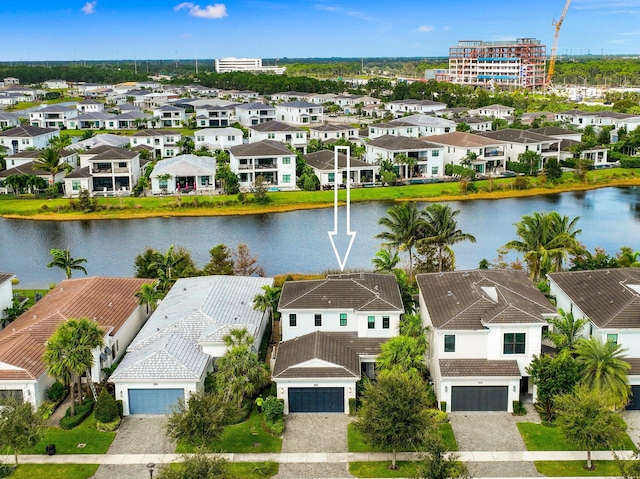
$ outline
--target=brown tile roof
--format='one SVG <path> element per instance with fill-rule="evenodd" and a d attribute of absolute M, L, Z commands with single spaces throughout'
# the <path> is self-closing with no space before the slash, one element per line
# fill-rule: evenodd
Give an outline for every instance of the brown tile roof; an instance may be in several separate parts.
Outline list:
<path fill-rule="evenodd" d="M 300 132 L 304 130 L 295 126 L 287 124 L 282 122 L 276 121 L 268 121 L 257 125 L 253 125 L 247 128 L 260 132 L 269 132 L 276 131 L 274 132 L 285 131 L 291 131 Z"/>
<path fill-rule="evenodd" d="M 155 282 L 148 279 L 95 277 L 64 280 L 33 306 L 0 332 L 0 362 L 19 368 L 31 379 L 36 379 L 45 372 L 45 365 L 42 359 L 45 343 L 53 333 L 59 324 L 71 318 L 87 317 L 95 321 L 109 334 L 117 332 L 138 306 L 138 299 L 134 296 L 142 284 Z"/>
<path fill-rule="evenodd" d="M 640 358 L 624 358 L 624 362 L 625 361 L 631 365 L 631 369 L 628 371 L 628 375 L 640 375 Z"/>
<path fill-rule="evenodd" d="M 380 351 L 380 346 L 388 338 L 358 338 L 356 332 L 346 333 L 325 332 L 318 331 L 280 343 L 277 350 L 273 374 L 273 379 L 282 378 L 344 377 L 351 378 L 360 378 L 360 366 L 359 355 L 377 355 Z M 314 359 L 320 360 L 336 365 L 329 367 L 295 367 L 298 365 Z"/>
<path fill-rule="evenodd" d="M 158 130 L 147 129 L 145 130 L 141 130 L 136 132 L 131 136 L 136 137 L 159 137 L 167 135 L 182 135 L 179 131 L 168 130 L 156 129 Z"/>
<path fill-rule="evenodd" d="M 427 140 L 427 141 L 444 145 L 458 146 L 463 147 L 476 147 L 491 146 L 499 144 L 504 144 L 505 142 L 498 140 L 483 137 L 476 134 L 461 132 L 451 132 L 443 134 L 421 137 L 421 141 Z"/>
<path fill-rule="evenodd" d="M 558 141 L 558 139 L 554 137 L 543 135 L 525 130 L 508 128 L 503 130 L 482 132 L 476 134 L 490 138 L 509 142 L 525 144 L 532 143 L 537 143 L 553 141 Z"/>
<path fill-rule="evenodd" d="M 0 172 L 0 178 L 6 178 L 13 175 L 31 175 L 50 178 L 51 174 L 44 170 L 38 168 L 34 168 L 34 161 L 30 161 L 23 164 Z"/>
<path fill-rule="evenodd" d="M 518 364 L 516 360 L 498 360 L 476 359 L 440 359 L 439 364 L 442 377 L 521 377 L 521 375 Z"/>
<path fill-rule="evenodd" d="M 640 293 L 631 287 L 635 285 L 640 288 L 640 268 L 623 268 L 588 271 L 583 271 L 552 273 L 547 275 L 598 328 L 640 328 Z"/>
<path fill-rule="evenodd" d="M 430 137 L 428 137 L 424 140 L 402 136 L 384 135 L 371 140 L 366 144 L 369 145 L 393 151 L 422 150 L 433 148 L 440 148 L 441 146 L 431 142 Z"/>
<path fill-rule="evenodd" d="M 296 156 L 293 152 L 284 146 L 284 144 L 273 140 L 264 140 L 258 142 L 240 145 L 228 149 L 235 157 L 256 156 L 278 156 L 289 155 Z"/>
<path fill-rule="evenodd" d="M 316 152 L 305 155 L 305 159 L 308 165 L 319 170 L 334 170 L 334 161 L 335 155 L 334 151 L 328 150 L 321 150 Z M 351 157 L 350 160 L 350 167 L 372 168 L 373 165 L 364 161 Z M 342 153 L 338 153 L 338 165 L 340 169 L 346 167 L 346 155 Z"/>
<path fill-rule="evenodd" d="M 524 272 L 505 270 L 475 270 L 440 273 L 420 274 L 416 277 L 420 293 L 426 306 L 434 328 L 454 330 L 477 330 L 484 329 L 491 323 L 546 323 L 543 315 L 554 315 L 556 311 L 544 296 L 533 284 Z"/>
<path fill-rule="evenodd" d="M 138 156 L 139 154 L 138 152 L 132 151 L 124 148 L 114 147 L 109 150 L 101 152 L 90 158 L 90 161 L 105 161 L 125 159 L 132 159 Z M 93 149 L 89 151 L 93 152 Z"/>
<path fill-rule="evenodd" d="M 328 309 L 351 309 L 355 311 L 404 311 L 401 295 L 394 275 L 388 274 L 362 273 L 353 274 L 329 275 L 325 280 L 293 281 L 284 283 L 278 309 L 311 309 L 315 310 Z"/>

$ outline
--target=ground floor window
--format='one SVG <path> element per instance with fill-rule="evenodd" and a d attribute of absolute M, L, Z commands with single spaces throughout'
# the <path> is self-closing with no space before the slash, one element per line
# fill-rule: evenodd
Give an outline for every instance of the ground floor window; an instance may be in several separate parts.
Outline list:
<path fill-rule="evenodd" d="M 290 183 L 291 181 L 291 175 L 287 174 L 284 174 L 283 177 L 283 183 Z"/>
<path fill-rule="evenodd" d="M 72 190 L 75 191 L 81 190 L 81 181 L 79 180 L 72 180 Z"/>

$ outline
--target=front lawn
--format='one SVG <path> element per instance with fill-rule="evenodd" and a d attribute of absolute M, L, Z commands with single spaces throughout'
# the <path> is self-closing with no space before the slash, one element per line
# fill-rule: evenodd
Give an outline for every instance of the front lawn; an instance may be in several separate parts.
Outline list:
<path fill-rule="evenodd" d="M 388 469 L 392 462 L 388 461 L 379 461 L 375 462 L 349 462 L 349 472 L 353 475 L 360 478 L 400 478 L 413 477 L 415 473 L 415 463 L 408 461 L 397 461 L 398 470 L 394 470 Z"/>
<path fill-rule="evenodd" d="M 274 436 L 265 431 L 262 426 L 263 418 L 263 413 L 258 413 L 254 409 L 248 419 L 244 422 L 226 427 L 221 439 L 213 442 L 207 446 L 207 450 L 213 452 L 240 453 L 277 453 L 281 451 L 282 439 Z M 179 440 L 176 451 L 178 453 L 191 453 L 198 448 Z"/>
<path fill-rule="evenodd" d="M 13 479 L 32 479 L 36 478 L 59 479 L 87 479 L 94 476 L 99 466 L 94 464 L 21 464 L 10 477 Z"/>
<path fill-rule="evenodd" d="M 569 451 L 582 450 L 568 444 L 564 438 L 560 429 L 558 428 L 527 422 L 519 422 L 517 426 L 526 446 L 528 451 Z M 635 450 L 635 446 L 627 434 L 623 445 L 618 449 L 625 450 Z M 609 450 L 606 447 L 598 450 Z"/>
<path fill-rule="evenodd" d="M 244 479 L 267 479 L 276 475 L 279 470 L 279 464 L 274 462 L 251 462 L 241 463 L 227 462 L 227 469 L 232 476 Z M 169 468 L 175 470 L 180 467 L 178 463 L 168 464 Z"/>
<path fill-rule="evenodd" d="M 101 432 L 96 429 L 96 422 L 93 412 L 84 422 L 74 429 L 66 430 L 55 427 L 48 427 L 43 439 L 32 448 L 24 451 L 23 454 L 46 454 L 45 447 L 49 444 L 55 444 L 57 454 L 105 454 L 108 450 L 117 433 L 113 432 Z M 85 447 L 78 447 L 78 444 L 85 444 Z"/>
<path fill-rule="evenodd" d="M 618 464 L 614 461 L 594 461 L 592 462 L 596 469 L 591 471 L 585 469 L 586 463 L 586 456 L 584 461 L 535 461 L 534 463 L 538 472 L 549 477 L 564 477 L 597 476 L 621 476 Z"/>
<path fill-rule="evenodd" d="M 348 426 L 348 452 L 392 452 L 391 448 L 368 445 L 363 439 L 361 434 L 356 428 L 354 423 L 350 423 Z M 454 435 L 452 427 L 450 423 L 443 423 L 438 426 L 439 428 L 440 435 L 445 444 L 446 448 L 450 451 L 458 451 L 458 447 Z"/>

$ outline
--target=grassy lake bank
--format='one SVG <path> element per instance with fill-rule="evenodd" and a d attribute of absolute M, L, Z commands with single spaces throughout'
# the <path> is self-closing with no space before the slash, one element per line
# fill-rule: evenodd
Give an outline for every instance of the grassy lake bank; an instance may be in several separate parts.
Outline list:
<path fill-rule="evenodd" d="M 0 195 L 0 216 L 6 218 L 57 221 L 111 219 L 135 219 L 155 217 L 241 215 L 284 212 L 305 209 L 327 208 L 333 205 L 333 191 L 293 191 L 269 193 L 270 201 L 266 204 L 260 204 L 250 201 L 252 195 L 246 195 L 250 200 L 242 204 L 235 195 L 174 195 L 143 197 L 116 197 L 98 198 L 99 210 L 90 212 L 69 209 L 70 200 L 66 198 L 52 199 L 17 199 L 9 195 Z M 514 178 L 477 181 L 473 183 L 479 191 L 465 194 L 460 191 L 460 183 L 454 182 L 374 188 L 355 188 L 351 190 L 351 202 L 378 201 L 463 201 L 479 199 L 497 199 L 561 193 L 571 191 L 580 191 L 606 187 L 619 187 L 640 186 L 640 170 L 618 168 L 605 170 L 589 171 L 586 182 L 578 182 L 571 173 L 566 173 L 560 182 L 553 184 L 546 183 L 543 177 L 531 178 L 531 188 L 519 190 L 514 188 Z M 345 201 L 346 192 L 341 190 L 338 198 Z"/>

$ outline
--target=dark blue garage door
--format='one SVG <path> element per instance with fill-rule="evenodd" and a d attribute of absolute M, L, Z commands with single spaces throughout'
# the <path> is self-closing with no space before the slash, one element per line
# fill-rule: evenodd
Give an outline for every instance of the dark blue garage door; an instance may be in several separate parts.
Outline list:
<path fill-rule="evenodd" d="M 631 386 L 631 389 L 632 395 L 630 399 L 630 402 L 626 408 L 626 409 L 631 410 L 640 410 L 640 386 Z"/>
<path fill-rule="evenodd" d="M 129 406 L 130 414 L 169 414 L 174 406 L 178 401 L 178 399 L 184 399 L 184 389 L 129 389 Z"/>
<path fill-rule="evenodd" d="M 507 411 L 508 405 L 508 386 L 454 386 L 452 389 L 452 398 L 451 411 Z"/>
<path fill-rule="evenodd" d="M 289 388 L 288 392 L 289 406 L 289 412 L 344 412 L 344 388 Z"/>

